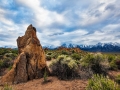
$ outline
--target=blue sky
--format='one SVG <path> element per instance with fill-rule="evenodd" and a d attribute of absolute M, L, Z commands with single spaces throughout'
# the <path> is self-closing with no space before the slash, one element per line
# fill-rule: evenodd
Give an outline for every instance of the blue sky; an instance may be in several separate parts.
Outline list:
<path fill-rule="evenodd" d="M 45 46 L 51 45 L 58 46 L 62 44 L 63 43 L 84 44 L 88 44 L 92 45 L 101 42 L 103 43 L 116 42 L 120 43 L 120 0 L 1 0 L 0 3 L 0 46 L 4 46 L 8 45 L 13 46 L 17 46 L 16 41 L 17 37 L 19 36 L 23 36 L 25 32 L 27 27 L 29 24 L 33 24 L 34 28 L 35 26 L 37 30 L 38 39 L 39 38 L 42 45 Z"/>

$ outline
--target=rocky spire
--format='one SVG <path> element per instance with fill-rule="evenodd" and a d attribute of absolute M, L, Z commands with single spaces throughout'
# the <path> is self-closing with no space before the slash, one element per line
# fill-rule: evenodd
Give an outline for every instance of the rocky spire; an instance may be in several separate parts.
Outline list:
<path fill-rule="evenodd" d="M 20 37 L 18 37 L 17 42 L 19 54 L 17 58 L 14 62 L 12 69 L 5 75 L 4 75 L 0 81 L 0 84 L 9 83 L 11 84 L 16 83 L 25 82 L 29 80 L 36 79 L 34 78 L 39 78 L 43 77 L 44 71 L 47 67 L 46 66 L 45 55 L 44 50 L 43 50 L 39 40 L 38 39 L 36 35 L 36 28 L 31 25 L 33 24 L 29 25 L 26 31 L 24 36 Z"/>

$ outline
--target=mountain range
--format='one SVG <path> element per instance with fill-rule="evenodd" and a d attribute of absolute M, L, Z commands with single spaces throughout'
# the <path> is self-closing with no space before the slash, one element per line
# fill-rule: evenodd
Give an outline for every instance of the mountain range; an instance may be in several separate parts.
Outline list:
<path fill-rule="evenodd" d="M 120 43 L 114 42 L 116 43 L 98 43 L 95 45 L 82 45 L 70 44 L 72 43 L 68 44 L 64 43 L 60 46 L 54 47 L 56 46 L 44 46 L 44 48 L 55 49 L 59 47 L 73 48 L 76 47 L 81 49 L 81 50 L 93 52 L 120 52 Z"/>
<path fill-rule="evenodd" d="M 63 45 L 57 46 L 50 45 L 46 46 L 43 46 L 43 48 L 54 49 L 58 48 L 59 47 L 72 48 L 76 47 L 81 49 L 81 50 L 93 52 L 120 52 L 120 43 L 115 42 L 115 43 L 110 42 L 112 43 L 99 43 L 101 42 L 97 43 L 96 45 L 80 45 L 82 44 L 78 45 L 79 44 L 74 44 L 68 43 L 70 44 L 66 43 L 61 44 Z M 15 46 L 4 46 L 0 47 L 1 48 L 13 48 L 14 49 L 18 47 Z"/>

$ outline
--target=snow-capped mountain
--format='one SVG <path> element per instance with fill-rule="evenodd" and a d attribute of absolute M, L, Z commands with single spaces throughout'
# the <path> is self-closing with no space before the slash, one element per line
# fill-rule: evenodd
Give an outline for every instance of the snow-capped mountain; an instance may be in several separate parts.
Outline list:
<path fill-rule="evenodd" d="M 63 47 L 70 48 L 77 47 L 81 49 L 81 50 L 93 52 L 120 52 L 120 43 L 114 42 L 116 43 L 110 43 L 112 42 L 108 43 L 98 43 L 95 45 L 80 45 L 68 43 L 64 43 L 60 46 L 57 46 L 57 47 L 53 45 L 45 46 L 43 46 L 43 48 L 54 49 L 58 48 L 59 47 Z M 0 47 L 1 48 L 13 48 L 13 49 L 18 47 L 15 46 L 4 46 Z"/>
<path fill-rule="evenodd" d="M 96 45 L 76 45 L 76 44 L 66 44 L 66 43 L 63 43 L 61 46 L 63 47 L 66 47 L 66 48 L 73 48 L 73 47 L 77 47 L 80 48 L 81 50 L 85 50 L 85 51 L 91 51 L 91 52 L 120 52 L 120 43 L 98 43 Z M 53 46 L 50 46 L 46 48 L 53 49 L 58 48 Z M 60 46 L 59 47 L 60 47 Z"/>
<path fill-rule="evenodd" d="M 99 43 L 95 45 L 77 45 L 77 47 L 81 49 L 86 51 L 99 52 L 120 52 L 120 44 L 118 43 Z"/>
<path fill-rule="evenodd" d="M 60 46 L 64 47 L 71 48 L 78 46 L 74 44 L 67 44 L 65 43 Z"/>
<path fill-rule="evenodd" d="M 58 47 L 51 45 L 47 45 L 49 46 L 43 46 L 43 48 L 54 49 Z"/>

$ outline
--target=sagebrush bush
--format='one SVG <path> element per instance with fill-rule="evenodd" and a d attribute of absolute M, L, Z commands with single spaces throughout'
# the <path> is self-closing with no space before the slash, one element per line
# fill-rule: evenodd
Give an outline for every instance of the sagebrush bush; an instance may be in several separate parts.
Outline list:
<path fill-rule="evenodd" d="M 48 61 L 52 59 L 52 57 L 48 55 L 47 57 L 46 55 L 46 60 L 48 60 Z"/>
<path fill-rule="evenodd" d="M 106 56 L 108 57 L 107 58 L 110 65 L 110 69 L 113 70 L 117 70 L 118 68 L 117 63 L 116 65 L 117 57 L 117 56 L 111 54 Z"/>
<path fill-rule="evenodd" d="M 63 50 L 63 51 L 60 53 L 64 55 L 68 55 L 69 53 L 68 52 Z"/>
<path fill-rule="evenodd" d="M 118 66 L 116 64 L 116 60 L 112 60 L 110 63 L 110 69 L 113 70 L 117 70 L 118 68 Z"/>
<path fill-rule="evenodd" d="M 12 86 L 11 86 L 7 84 L 5 84 L 3 88 L 0 90 L 13 90 Z"/>
<path fill-rule="evenodd" d="M 52 54 L 52 58 L 55 59 L 59 56 L 59 53 L 55 52 Z"/>
<path fill-rule="evenodd" d="M 120 59 L 116 60 L 116 61 L 115 65 L 116 64 L 118 69 L 120 69 Z"/>
<path fill-rule="evenodd" d="M 45 71 L 43 76 L 44 80 L 44 82 L 47 82 L 48 75 L 45 67 Z"/>
<path fill-rule="evenodd" d="M 53 74 L 57 76 L 61 79 L 64 79 L 73 78 L 77 76 L 77 74 L 76 70 L 78 69 L 78 66 L 75 59 L 74 61 L 72 58 L 65 55 L 61 55 L 59 56 L 58 56 L 57 60 L 53 61 L 49 67 L 51 68 Z"/>
<path fill-rule="evenodd" d="M 119 85 L 120 83 L 120 75 L 117 75 L 115 79 L 115 80 Z"/>
<path fill-rule="evenodd" d="M 12 49 L 4 48 L 0 48 L 0 69 L 5 68 L 10 68 L 13 64 L 13 60 L 15 60 L 16 56 L 17 58 L 18 50 L 16 49 Z"/>
<path fill-rule="evenodd" d="M 79 54 L 75 53 L 73 55 L 72 53 L 72 58 L 76 60 L 80 60 L 81 58 L 81 56 Z"/>
<path fill-rule="evenodd" d="M 111 55 L 111 54 L 106 57 L 108 57 L 108 61 L 111 62 L 116 59 L 115 55 Z"/>
<path fill-rule="evenodd" d="M 0 68 L 4 67 L 3 66 L 3 60 L 0 60 Z"/>
<path fill-rule="evenodd" d="M 13 61 L 12 63 L 11 58 L 4 58 L 6 59 L 1 59 L 0 62 L 0 69 L 3 68 L 7 68 L 13 65 Z"/>
<path fill-rule="evenodd" d="M 94 73 L 100 73 L 98 74 L 104 73 L 105 74 L 107 72 L 109 65 L 106 65 L 108 64 L 103 55 L 99 53 L 95 54 L 88 54 L 82 58 L 80 62 L 82 63 L 80 64 L 84 67 L 87 67 L 92 69 Z M 105 64 L 105 63 L 106 63 L 107 64 Z"/>
<path fill-rule="evenodd" d="M 48 52 L 47 55 L 52 55 L 52 52 Z"/>
<path fill-rule="evenodd" d="M 89 80 L 88 85 L 86 89 L 87 90 L 120 90 L 120 89 L 116 83 L 116 82 L 113 81 L 106 77 L 102 75 L 95 75 Z"/>

